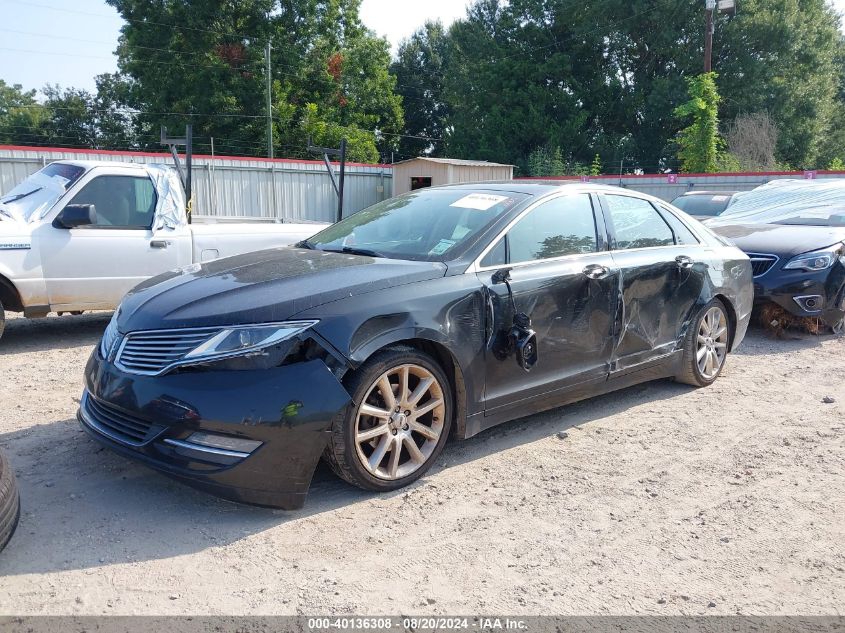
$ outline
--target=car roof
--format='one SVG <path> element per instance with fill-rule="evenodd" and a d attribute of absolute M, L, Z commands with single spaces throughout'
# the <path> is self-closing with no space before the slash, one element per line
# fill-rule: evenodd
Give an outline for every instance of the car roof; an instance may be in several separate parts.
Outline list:
<path fill-rule="evenodd" d="M 562 181 L 556 180 L 512 180 L 508 181 L 490 181 L 455 183 L 434 187 L 438 189 L 482 189 L 492 191 L 499 191 L 515 193 L 523 193 L 535 195 L 543 195 L 559 191 L 570 191 L 574 192 L 587 191 L 592 192 L 623 193 L 634 197 L 653 198 L 655 197 L 622 187 L 600 184 L 593 182 Z"/>
<path fill-rule="evenodd" d="M 698 191 L 689 191 L 682 194 L 677 197 L 684 197 L 702 195 L 709 195 L 713 196 L 718 195 L 728 196 L 738 193 L 737 191 L 729 190 L 700 190 Z"/>

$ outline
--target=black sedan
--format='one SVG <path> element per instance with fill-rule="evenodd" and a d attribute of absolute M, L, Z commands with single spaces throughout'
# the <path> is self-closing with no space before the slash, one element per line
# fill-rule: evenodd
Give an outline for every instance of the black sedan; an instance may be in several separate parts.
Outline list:
<path fill-rule="evenodd" d="M 429 470 L 450 435 L 465 439 L 498 423 L 641 382 L 670 376 L 698 387 L 712 384 L 746 331 L 752 304 L 751 263 L 743 253 L 657 199 L 613 187 L 508 182 L 423 189 L 377 204 L 295 246 L 238 256 L 176 271 L 141 284 L 125 298 L 88 363 L 78 420 L 101 443 L 179 479 L 234 500 L 291 509 L 302 507 L 318 460 L 323 456 L 342 478 L 367 490 L 389 491 L 411 483 Z"/>
<path fill-rule="evenodd" d="M 795 316 L 821 319 L 835 334 L 845 333 L 845 208 L 797 209 L 791 212 L 788 208 L 781 210 L 774 219 L 770 213 L 752 214 L 739 217 L 723 216 L 717 224 L 710 225 L 713 230 L 730 240 L 750 256 L 753 265 L 755 304 L 759 307 L 771 302 Z"/>

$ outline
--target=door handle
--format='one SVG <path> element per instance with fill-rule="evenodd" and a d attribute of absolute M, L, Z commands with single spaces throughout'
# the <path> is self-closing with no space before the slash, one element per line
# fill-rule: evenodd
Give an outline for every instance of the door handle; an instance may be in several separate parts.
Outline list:
<path fill-rule="evenodd" d="M 680 268 L 685 269 L 691 268 L 694 264 L 694 260 L 686 255 L 681 255 L 677 257 L 676 256 L 675 260 L 677 264 Z"/>
<path fill-rule="evenodd" d="M 606 266 L 595 264 L 590 264 L 583 269 L 582 273 L 590 279 L 596 280 L 601 279 L 605 277 L 610 273 L 610 269 Z"/>
<path fill-rule="evenodd" d="M 169 247 L 170 242 L 165 240 L 153 240 L 149 243 L 151 248 L 157 248 L 161 249 Z"/>

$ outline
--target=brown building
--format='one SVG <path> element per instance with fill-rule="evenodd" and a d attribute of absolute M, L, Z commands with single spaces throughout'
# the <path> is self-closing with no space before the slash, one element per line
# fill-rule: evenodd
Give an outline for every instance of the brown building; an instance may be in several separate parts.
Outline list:
<path fill-rule="evenodd" d="M 399 195 L 420 188 L 467 182 L 512 180 L 513 176 L 513 165 L 500 164 L 483 161 L 462 160 L 458 159 L 419 157 L 394 164 L 393 171 L 393 195 Z"/>

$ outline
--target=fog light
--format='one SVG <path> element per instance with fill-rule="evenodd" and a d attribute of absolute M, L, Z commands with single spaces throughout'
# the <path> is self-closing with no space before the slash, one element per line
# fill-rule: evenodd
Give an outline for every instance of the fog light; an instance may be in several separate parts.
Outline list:
<path fill-rule="evenodd" d="M 824 306 L 824 298 L 819 295 L 810 295 L 806 296 L 797 296 L 792 299 L 804 310 L 808 312 L 816 312 L 821 311 Z"/>
<path fill-rule="evenodd" d="M 212 448 L 243 453 L 251 453 L 260 446 L 262 442 L 202 432 L 195 432 L 187 438 L 187 442 Z"/>

